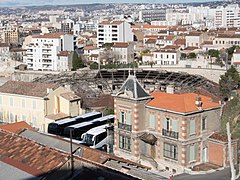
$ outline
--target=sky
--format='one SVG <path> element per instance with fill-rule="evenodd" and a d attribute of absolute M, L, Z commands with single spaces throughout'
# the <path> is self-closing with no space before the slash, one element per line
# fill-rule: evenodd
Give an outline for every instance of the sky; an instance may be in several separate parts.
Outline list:
<path fill-rule="evenodd" d="M 207 2 L 212 0 L 86 0 L 88 1 L 80 0 L 39 0 L 0 0 L 0 7 L 7 6 L 13 6 L 38 5 L 51 5 L 70 4 L 82 4 L 101 3 L 180 3 L 199 2 Z"/>

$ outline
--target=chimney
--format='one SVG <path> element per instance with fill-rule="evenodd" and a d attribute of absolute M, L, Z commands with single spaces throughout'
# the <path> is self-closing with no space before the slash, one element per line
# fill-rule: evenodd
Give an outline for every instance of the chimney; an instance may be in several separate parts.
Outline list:
<path fill-rule="evenodd" d="M 172 85 L 168 85 L 166 88 L 166 93 L 173 94 L 174 94 L 174 86 Z"/>
<path fill-rule="evenodd" d="M 197 95 L 195 103 L 196 107 L 200 110 L 202 110 L 202 106 L 203 102 L 202 104 L 202 99 L 199 95 L 198 97 Z"/>

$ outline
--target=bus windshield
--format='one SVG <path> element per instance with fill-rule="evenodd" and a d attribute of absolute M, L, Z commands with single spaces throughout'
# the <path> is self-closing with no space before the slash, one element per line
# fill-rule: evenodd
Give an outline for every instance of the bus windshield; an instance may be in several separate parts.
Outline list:
<path fill-rule="evenodd" d="M 91 134 L 85 134 L 84 137 L 83 141 L 88 145 L 91 146 L 93 146 L 94 141 L 93 140 L 93 135 Z"/>

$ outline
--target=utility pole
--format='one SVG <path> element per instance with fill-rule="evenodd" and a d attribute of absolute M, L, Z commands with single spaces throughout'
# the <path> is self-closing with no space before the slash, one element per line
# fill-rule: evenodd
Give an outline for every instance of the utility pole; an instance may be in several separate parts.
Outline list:
<path fill-rule="evenodd" d="M 72 175 L 74 171 L 74 164 L 73 153 L 72 140 L 72 130 L 74 129 L 70 129 L 70 155 L 71 167 L 71 171 Z"/>
<path fill-rule="evenodd" d="M 228 143 L 228 148 L 229 158 L 231 173 L 231 180 L 235 180 L 236 178 L 236 173 L 233 162 L 233 157 L 231 143 L 231 137 L 230 128 L 229 121 L 226 125 L 227 129 Z"/>

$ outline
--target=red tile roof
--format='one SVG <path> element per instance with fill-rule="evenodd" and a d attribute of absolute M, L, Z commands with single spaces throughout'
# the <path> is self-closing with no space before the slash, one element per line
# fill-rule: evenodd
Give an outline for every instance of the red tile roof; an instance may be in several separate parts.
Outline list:
<path fill-rule="evenodd" d="M 171 94 L 163 92 L 153 92 L 151 95 L 155 98 L 146 104 L 148 106 L 161 109 L 177 112 L 182 113 L 188 113 L 196 111 L 198 111 L 198 109 L 195 104 L 195 100 L 199 95 L 202 99 L 202 109 L 216 108 L 220 108 L 222 106 L 217 103 L 213 102 L 212 102 L 211 98 L 193 93 L 177 94 Z"/>
<path fill-rule="evenodd" d="M 59 37 L 65 34 L 62 32 L 57 32 L 55 33 L 49 33 L 42 35 L 37 35 L 32 37 L 35 38 L 48 38 L 52 39 L 61 38 Z"/>
<path fill-rule="evenodd" d="M 0 131 L 0 159 L 9 164 L 17 168 L 27 172 L 35 176 L 51 172 L 56 169 L 60 168 L 64 164 L 68 161 L 68 155 L 60 152 L 56 150 L 50 148 L 39 144 L 34 141 L 26 139 L 17 135 L 12 135 L 14 134 L 1 130 Z"/>
<path fill-rule="evenodd" d="M 6 130 L 4 131 L 8 131 L 14 133 L 19 133 L 22 129 L 26 129 L 33 130 L 35 129 L 26 123 L 27 122 L 22 121 L 20 122 L 18 122 L 10 124 L 1 125 L 0 128 L 1 129 Z"/>
<path fill-rule="evenodd" d="M 48 94 L 47 89 L 51 89 L 55 90 L 57 88 L 61 86 L 57 84 L 35 83 L 30 82 L 12 81 L 7 81 L 6 83 L 1 86 L 0 87 L 0 91 L 1 93 L 16 94 L 30 96 L 39 97 L 43 97 L 47 95 Z"/>
<path fill-rule="evenodd" d="M 129 43 L 119 42 L 115 42 L 117 43 L 114 43 L 112 47 L 115 48 L 127 48 L 129 45 Z"/>
<path fill-rule="evenodd" d="M 208 138 L 212 139 L 224 142 L 228 142 L 228 138 L 226 134 L 221 133 L 217 132 L 215 132 Z M 231 137 L 232 140 L 236 139 L 232 137 Z"/>

